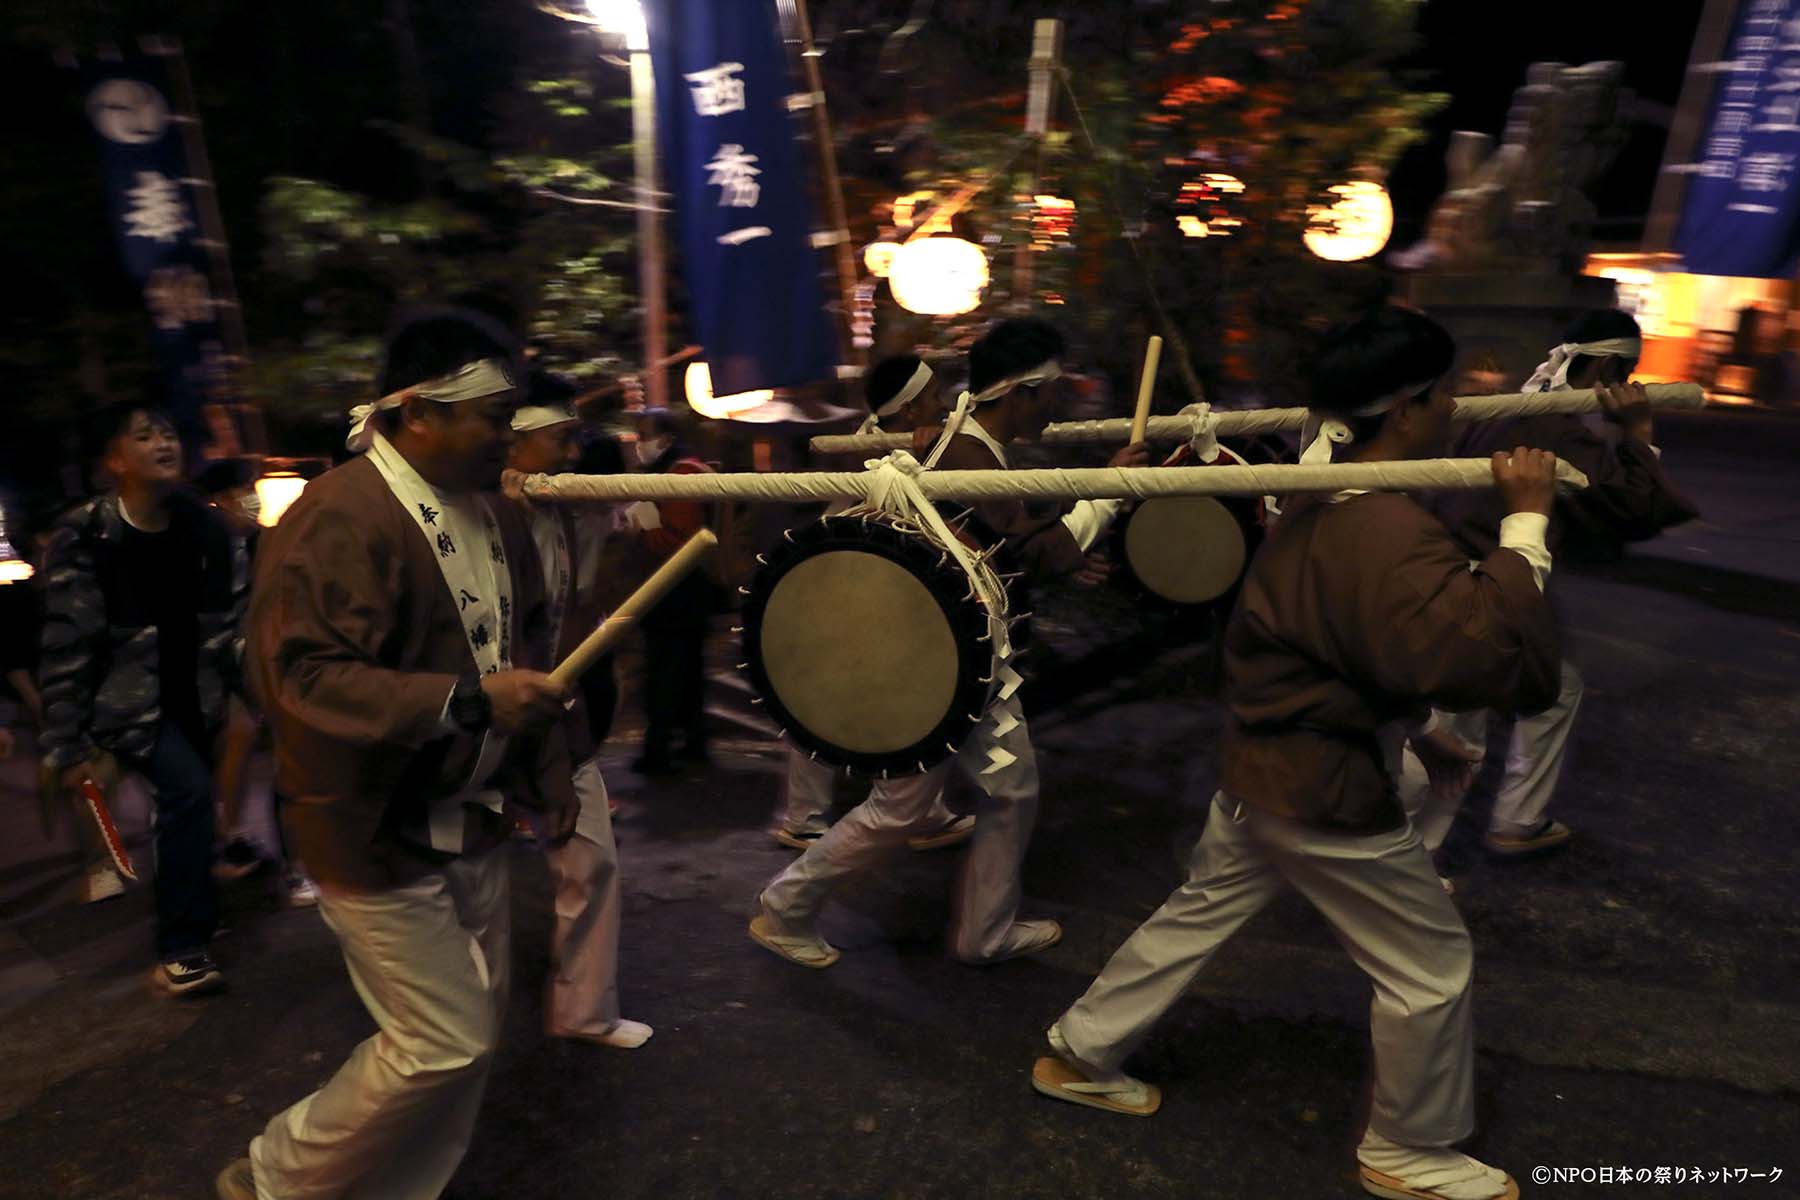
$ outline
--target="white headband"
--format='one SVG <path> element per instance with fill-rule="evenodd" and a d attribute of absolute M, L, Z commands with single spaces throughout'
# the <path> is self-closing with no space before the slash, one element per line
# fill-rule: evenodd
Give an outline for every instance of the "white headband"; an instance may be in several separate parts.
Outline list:
<path fill-rule="evenodd" d="M 965 390 L 961 392 L 941 434 L 924 464 L 927 469 L 933 468 L 960 429 L 970 411 L 975 407 L 1001 398 L 1020 386 L 1036 386 L 1060 377 L 1062 373 L 1059 363 L 1054 360 L 1049 360 L 1024 371 L 1002 378 L 975 394 Z"/>
<path fill-rule="evenodd" d="M 368 427 L 375 412 L 396 408 L 413 396 L 444 403 L 451 403 L 486 397 L 510 390 L 515 386 L 507 363 L 494 357 L 469 363 L 447 374 L 391 393 L 372 404 L 359 405 L 350 410 L 351 428 L 346 440 L 346 447 L 353 452 L 364 452 L 373 441 L 375 431 Z"/>
<path fill-rule="evenodd" d="M 868 414 L 859 425 L 857 436 L 869 435 L 880 430 L 880 420 L 896 413 L 907 403 L 916 397 L 935 378 L 930 366 L 922 361 L 906 383 L 894 397 Z"/>
<path fill-rule="evenodd" d="M 1300 462 L 1307 464 L 1328 463 L 1332 461 L 1334 445 L 1348 445 L 1354 441 L 1354 435 L 1342 417 L 1313 410 L 1309 412 L 1301 437 L 1302 447 Z M 1350 411 L 1349 416 L 1356 418 L 1368 418 L 1386 413 L 1402 401 L 1410 399 L 1435 384 L 1440 377 L 1436 376 L 1410 383 Z"/>
<path fill-rule="evenodd" d="M 523 406 L 515 414 L 512 420 L 512 429 L 516 432 L 523 433 L 575 422 L 580 418 L 569 408 L 563 405 Z"/>
<path fill-rule="evenodd" d="M 1551 349 L 1547 360 L 1538 366 L 1523 388 L 1524 393 L 1566 389 L 1568 370 L 1574 358 L 1580 356 L 1625 358 L 1635 360 L 1641 356 L 1642 342 L 1638 337 L 1619 337 L 1584 343 L 1565 343 Z"/>
<path fill-rule="evenodd" d="M 873 412 L 877 418 L 894 415 L 906 404 L 918 396 L 934 378 L 934 373 L 928 364 L 921 361 L 916 370 L 896 395 Z"/>

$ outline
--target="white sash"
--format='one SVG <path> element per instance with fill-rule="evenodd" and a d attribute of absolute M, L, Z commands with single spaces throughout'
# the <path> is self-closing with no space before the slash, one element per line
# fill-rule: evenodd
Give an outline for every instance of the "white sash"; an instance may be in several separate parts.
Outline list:
<path fill-rule="evenodd" d="M 430 484 L 377 431 L 367 455 L 430 546 L 448 590 L 459 611 L 469 649 L 481 675 L 493 674 L 512 666 L 513 592 L 502 539 L 488 500 L 479 496 L 446 494 Z M 490 730 L 485 733 L 477 763 L 462 788 L 432 804 L 425 827 L 407 833 L 439 852 L 460 853 L 464 847 L 465 805 L 476 805 L 499 813 L 504 805 L 501 792 L 484 787 L 505 756 L 506 739 Z"/>

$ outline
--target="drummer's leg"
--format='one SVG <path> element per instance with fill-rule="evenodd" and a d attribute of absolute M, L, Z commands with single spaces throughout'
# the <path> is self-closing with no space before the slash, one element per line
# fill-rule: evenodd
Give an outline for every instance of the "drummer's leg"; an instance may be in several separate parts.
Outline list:
<path fill-rule="evenodd" d="M 869 797 L 834 824 L 762 892 L 764 910 L 792 930 L 807 929 L 832 886 L 843 877 L 874 865 L 891 852 L 907 847 L 907 838 L 922 829 L 929 820 L 932 798 L 939 795 L 950 764 L 946 762 L 923 774 L 879 781 L 872 787 Z"/>
<path fill-rule="evenodd" d="M 975 830 L 959 876 L 951 934 L 952 953 L 966 962 L 986 962 L 1024 952 L 1021 940 L 1052 942 L 1053 923 L 1044 922 L 1045 929 L 1020 927 L 1016 919 L 1021 896 L 1020 868 L 1037 816 L 1039 786 L 1036 756 L 1016 697 L 995 702 L 959 754 L 959 762 L 979 786 Z"/>
<path fill-rule="evenodd" d="M 789 749 L 782 808 L 777 827 L 799 838 L 815 839 L 827 829 L 826 815 L 833 806 L 837 769 L 797 748 Z"/>

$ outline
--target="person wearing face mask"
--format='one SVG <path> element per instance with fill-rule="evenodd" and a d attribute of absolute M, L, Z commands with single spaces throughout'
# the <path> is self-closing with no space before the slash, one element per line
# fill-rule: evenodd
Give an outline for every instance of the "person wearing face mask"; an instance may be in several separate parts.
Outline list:
<path fill-rule="evenodd" d="M 212 747 L 225 720 L 228 693 L 237 686 L 241 620 L 248 582 L 244 551 L 219 515 L 183 488 L 182 448 L 169 417 L 150 405 L 126 402 L 99 413 L 92 433 L 109 491 L 61 518 L 47 548 L 45 606 L 39 667 L 44 717 L 42 744 L 46 764 L 77 804 L 83 789 L 111 777 L 112 763 L 145 779 L 155 808 L 155 988 L 170 995 L 195 995 L 220 989 L 225 981 L 208 950 L 219 916 L 213 878 Z M 86 898 L 118 893 L 120 882 L 109 863 L 89 867 Z"/>
<path fill-rule="evenodd" d="M 697 765 L 709 762 L 708 739 L 704 713 L 704 646 L 712 615 L 722 607 L 717 586 L 702 572 L 691 573 L 640 620 L 645 642 L 645 702 L 647 725 L 642 752 L 632 765 L 641 774 L 667 774 L 678 769 L 677 756 Z M 707 524 L 706 504 L 688 501 L 641 502 L 632 509 L 640 544 L 653 570 Z M 674 417 L 667 409 L 647 409 L 639 416 L 636 458 L 639 471 L 656 474 L 710 473 L 711 468 L 680 446 Z M 677 734 L 683 739 L 678 752 L 674 744 Z"/>
<path fill-rule="evenodd" d="M 1121 1066 L 1229 937 L 1289 886 L 1303 894 L 1372 981 L 1373 1102 L 1356 1154 L 1362 1187 L 1375 1196 L 1421 1200 L 1517 1200 L 1518 1186 L 1506 1173 L 1452 1149 L 1472 1132 L 1474 1117 L 1471 939 L 1395 792 L 1400 744 L 1429 722 L 1430 704 L 1538 709 L 1555 698 L 1560 637 L 1542 588 L 1553 564 L 1543 537 L 1555 495 L 1553 454 L 1519 447 L 1492 455 L 1492 472 L 1505 515 L 1496 547 L 1474 566 L 1443 525 L 1406 494 L 1354 491 L 1293 499 L 1257 553 L 1224 634 L 1226 724 L 1217 793 L 1183 885 L 1116 951 L 1086 993 L 1048 1028 L 1049 1054 L 1033 1065 L 1033 1088 L 1053 1098 L 1114 1112 L 1149 1117 L 1161 1105 L 1159 1090 L 1124 1073 Z M 1455 354 L 1449 333 L 1421 314 L 1390 307 L 1330 329 L 1312 366 L 1314 435 L 1302 461 L 1402 461 L 1439 455 L 1450 431 L 1455 402 L 1446 378 Z"/>

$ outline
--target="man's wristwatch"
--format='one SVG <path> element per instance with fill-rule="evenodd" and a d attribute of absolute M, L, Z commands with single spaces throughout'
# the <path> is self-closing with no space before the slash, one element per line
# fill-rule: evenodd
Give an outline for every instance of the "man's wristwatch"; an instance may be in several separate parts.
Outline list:
<path fill-rule="evenodd" d="M 472 734 L 485 731 L 492 722 L 492 702 L 481 685 L 481 677 L 476 674 L 469 674 L 458 680 L 450 696 L 448 710 L 451 721 L 462 731 Z"/>

